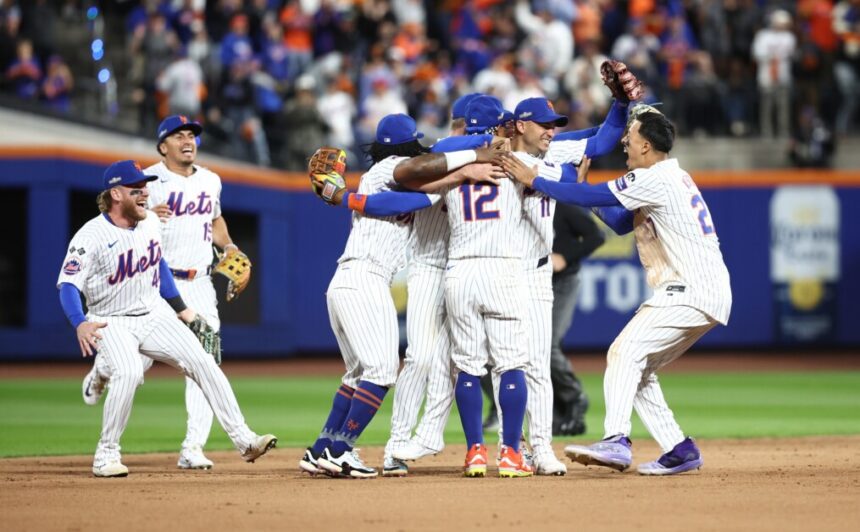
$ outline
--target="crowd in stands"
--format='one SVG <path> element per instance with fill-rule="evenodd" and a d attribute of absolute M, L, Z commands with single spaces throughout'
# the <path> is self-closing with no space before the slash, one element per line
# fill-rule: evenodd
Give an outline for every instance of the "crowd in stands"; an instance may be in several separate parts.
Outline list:
<path fill-rule="evenodd" d="M 317 145 L 331 144 L 348 148 L 352 169 L 366 165 L 360 147 L 371 140 L 378 120 L 387 113 L 407 112 L 431 141 L 446 135 L 451 102 L 461 94 L 477 91 L 498 96 L 510 110 L 522 99 L 543 94 L 555 102 L 557 111 L 571 116 L 569 128 L 588 127 L 602 121 L 611 99 L 600 80 L 598 67 L 607 57 L 623 61 L 648 85 L 648 102 L 659 102 L 683 135 L 748 135 L 793 139 L 794 145 L 827 136 L 832 149 L 832 138 L 857 132 L 860 91 L 860 0 L 369 0 L 142 0 L 112 13 L 125 28 L 125 48 L 132 60 L 126 79 L 139 114 L 140 132 L 149 136 L 162 116 L 179 112 L 206 122 L 206 141 L 232 157 L 291 170 L 301 170 Z M 4 90 L 27 99 L 40 99 L 60 110 L 67 109 L 74 78 L 59 55 L 39 41 L 38 23 L 26 21 L 48 8 L 45 1 L 0 0 L 0 63 Z"/>

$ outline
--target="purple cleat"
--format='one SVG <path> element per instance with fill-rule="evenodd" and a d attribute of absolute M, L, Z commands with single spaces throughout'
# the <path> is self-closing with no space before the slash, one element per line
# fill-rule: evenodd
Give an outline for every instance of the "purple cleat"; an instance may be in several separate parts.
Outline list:
<path fill-rule="evenodd" d="M 692 470 L 701 468 L 703 461 L 700 452 L 692 438 L 688 437 L 678 444 L 669 452 L 661 456 L 658 460 L 642 464 L 638 466 L 638 472 L 643 475 L 673 475 Z"/>
<path fill-rule="evenodd" d="M 620 434 L 605 439 L 588 446 L 572 445 L 565 447 L 565 453 L 572 461 L 587 465 L 597 465 L 611 468 L 622 472 L 631 466 L 632 461 L 631 442 L 627 436 Z"/>

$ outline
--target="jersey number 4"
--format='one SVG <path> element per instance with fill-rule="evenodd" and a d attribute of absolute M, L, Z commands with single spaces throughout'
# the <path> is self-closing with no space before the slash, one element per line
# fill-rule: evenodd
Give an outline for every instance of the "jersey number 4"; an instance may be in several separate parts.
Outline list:
<path fill-rule="evenodd" d="M 499 218 L 499 211 L 490 204 L 498 197 L 498 186 L 489 184 L 478 183 L 476 184 L 463 184 L 458 188 L 462 197 L 464 221 L 469 221 L 495 219 Z"/>
<path fill-rule="evenodd" d="M 710 215 L 706 205 L 701 195 L 695 195 L 691 197 L 691 205 L 693 208 L 698 210 L 698 219 L 704 235 L 714 234 L 715 230 L 710 220 Z"/>

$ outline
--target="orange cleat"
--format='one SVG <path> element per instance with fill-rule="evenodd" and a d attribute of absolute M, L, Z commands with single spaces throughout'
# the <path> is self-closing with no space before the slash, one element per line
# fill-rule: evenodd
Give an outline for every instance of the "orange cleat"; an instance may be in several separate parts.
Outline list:
<path fill-rule="evenodd" d="M 488 458 L 487 448 L 482 444 L 479 443 L 474 445 L 468 450 L 464 467 L 464 476 L 469 477 L 483 477 L 486 475 Z"/>
<path fill-rule="evenodd" d="M 507 446 L 502 445 L 500 450 L 499 469 L 499 477 L 505 478 L 524 477 L 533 476 L 534 472 L 533 467 L 526 462 L 522 453 L 518 452 Z"/>

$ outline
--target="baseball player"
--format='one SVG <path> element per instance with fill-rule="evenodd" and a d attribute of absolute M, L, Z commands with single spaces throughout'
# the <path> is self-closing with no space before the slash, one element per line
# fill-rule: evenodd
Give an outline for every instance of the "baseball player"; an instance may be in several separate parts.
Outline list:
<path fill-rule="evenodd" d="M 277 439 L 272 435 L 259 436 L 250 430 L 245 422 L 228 381 L 212 357 L 205 352 L 191 331 L 176 316 L 187 322 L 193 321 L 197 314 L 186 306 L 175 285 L 167 261 L 162 258 L 161 229 L 157 216 L 146 209 L 148 194 L 147 183 L 158 178 L 143 173 L 135 161 L 121 161 L 111 165 L 104 173 L 103 190 L 98 199 L 101 214 L 85 224 L 73 237 L 57 282 L 64 311 L 76 331 L 79 345 L 84 357 L 96 354 L 95 369 L 101 382 L 109 381 L 111 390 L 104 404 L 103 428 L 94 458 L 92 473 L 98 477 L 126 476 L 129 470 L 121 463 L 120 438 L 128 422 L 135 390 L 143 382 L 144 358 L 154 359 L 176 366 L 199 385 L 221 424 L 246 461 L 253 461 L 275 446 Z M 88 314 L 82 313 L 81 294 L 87 300 Z"/>
<path fill-rule="evenodd" d="M 240 251 L 230 237 L 227 225 L 221 211 L 221 181 L 217 174 L 196 164 L 197 140 L 202 131 L 202 126 L 180 115 L 166 117 L 157 130 L 157 149 L 162 157 L 161 162 L 145 169 L 145 173 L 160 177 L 149 185 L 149 206 L 162 221 L 164 256 L 172 266 L 171 271 L 182 298 L 199 313 L 216 331 L 220 331 L 220 321 L 217 308 L 217 298 L 210 273 L 213 256 L 212 243 L 226 253 L 234 253 Z M 200 389 L 191 379 L 186 378 L 186 404 L 188 415 L 186 438 L 182 443 L 178 467 L 190 469 L 210 469 L 214 464 L 202 453 L 212 425 L 213 414 Z"/>
<path fill-rule="evenodd" d="M 392 456 L 396 453 L 410 461 L 439 452 L 444 448 L 443 436 L 453 395 L 450 358 L 450 344 L 446 327 L 443 284 L 449 233 L 446 213 L 441 202 L 437 202 L 430 207 L 415 211 L 413 223 L 413 246 L 408 270 L 407 289 L 409 296 L 407 304 L 407 347 L 404 361 L 395 385 L 390 437 L 385 446 L 383 476 L 403 476 L 409 473 L 405 460 Z M 466 131 L 466 108 L 480 94 L 472 93 L 458 98 L 452 106 L 451 136 L 460 135 Z M 413 437 L 412 431 L 416 424 L 422 403 L 424 403 L 424 413 Z"/>
<path fill-rule="evenodd" d="M 375 468 L 365 465 L 354 449 L 355 442 L 376 413 L 388 390 L 396 381 L 399 363 L 397 318 L 390 292 L 391 279 L 406 263 L 406 254 L 411 236 L 411 216 L 372 217 L 363 215 L 360 206 L 367 194 L 389 190 L 398 185 L 418 188 L 468 163 L 494 160 L 498 157 L 488 150 L 472 150 L 450 154 L 429 154 L 419 157 L 427 151 L 417 142 L 423 135 L 417 132 L 414 120 L 403 114 L 385 116 L 379 123 L 369 154 L 375 165 L 361 177 L 358 195 L 344 195 L 354 209 L 352 229 L 337 270 L 329 286 L 327 300 L 331 324 L 347 368 L 341 386 L 335 395 L 332 409 L 317 441 L 307 449 L 298 466 L 312 475 L 318 472 L 360 478 L 377 477 Z"/>
<path fill-rule="evenodd" d="M 717 323 L 727 324 L 732 300 L 728 273 L 721 254 L 714 224 L 704 198 L 690 176 L 669 153 L 674 143 L 674 127 L 661 113 L 645 112 L 633 119 L 622 141 L 627 157 L 628 174 L 611 182 L 597 185 L 582 183 L 553 183 L 534 176 L 535 172 L 521 165 L 506 165 L 518 181 L 560 201 L 596 208 L 596 213 L 619 234 L 634 232 L 641 262 L 654 295 L 645 302 L 609 348 L 604 384 L 606 414 L 603 441 L 589 446 L 570 445 L 564 451 L 572 460 L 587 465 L 600 465 L 624 471 L 632 464 L 630 433 L 633 408 L 665 453 L 655 461 L 642 464 L 637 468 L 642 475 L 670 475 L 700 468 L 704 462 L 695 442 L 682 432 L 664 398 L 655 372 L 680 356 Z M 586 176 L 589 162 L 585 159 L 580 170 L 581 178 Z"/>
<path fill-rule="evenodd" d="M 530 364 L 526 379 L 529 385 L 528 422 L 529 443 L 532 447 L 536 472 L 547 475 L 564 475 L 567 467 L 556 458 L 552 450 L 553 392 L 550 372 L 553 298 L 552 283 L 552 268 L 549 262 L 554 239 L 553 218 L 556 203 L 549 196 L 534 193 L 529 189 L 524 201 L 526 223 L 522 227 L 521 239 L 525 246 L 524 271 L 529 293 L 529 320 L 531 325 Z M 505 160 L 521 162 L 524 158 L 519 151 L 551 165 L 562 164 L 569 181 L 575 181 L 575 170 L 568 165 L 580 163 L 584 155 L 599 156 L 612 150 L 622 135 L 626 123 L 627 103 L 614 102 L 604 122 L 593 136 L 577 140 L 555 139 L 555 127 L 567 125 L 567 117 L 556 114 L 547 98 L 529 98 L 519 103 L 514 113 L 516 128 L 511 143 L 512 153 Z M 502 429 L 506 426 L 502 417 Z"/>

